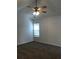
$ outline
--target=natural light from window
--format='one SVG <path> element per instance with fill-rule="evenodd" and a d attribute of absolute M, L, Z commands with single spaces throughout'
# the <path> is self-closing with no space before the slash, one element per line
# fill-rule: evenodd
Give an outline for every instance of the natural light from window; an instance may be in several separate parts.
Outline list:
<path fill-rule="evenodd" d="M 39 23 L 34 23 L 34 37 L 39 37 Z"/>

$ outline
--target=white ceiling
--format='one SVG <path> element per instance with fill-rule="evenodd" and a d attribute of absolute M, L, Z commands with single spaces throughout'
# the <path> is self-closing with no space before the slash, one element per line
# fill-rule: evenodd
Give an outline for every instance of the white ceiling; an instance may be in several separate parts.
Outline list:
<path fill-rule="evenodd" d="M 48 9 L 48 12 L 51 16 L 51 14 L 55 16 L 60 16 L 61 14 L 61 0 L 38 0 L 39 2 L 38 1 L 38 6 L 42 6 L 46 5 Z M 25 8 L 27 10 L 29 9 L 25 6 L 31 5 L 30 6 L 34 7 L 35 5 L 35 0 L 17 0 L 17 10 L 21 10 Z"/>

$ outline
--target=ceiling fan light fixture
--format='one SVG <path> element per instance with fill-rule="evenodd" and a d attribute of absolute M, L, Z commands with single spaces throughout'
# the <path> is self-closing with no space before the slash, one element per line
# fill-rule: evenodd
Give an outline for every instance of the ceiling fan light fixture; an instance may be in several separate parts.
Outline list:
<path fill-rule="evenodd" d="M 37 10 L 37 12 L 33 12 L 34 17 L 35 16 L 38 16 L 40 14 Z"/>

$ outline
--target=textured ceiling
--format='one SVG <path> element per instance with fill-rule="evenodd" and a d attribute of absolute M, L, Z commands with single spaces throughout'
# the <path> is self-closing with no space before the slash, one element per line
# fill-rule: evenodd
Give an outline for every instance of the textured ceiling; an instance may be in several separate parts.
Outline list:
<path fill-rule="evenodd" d="M 46 5 L 48 9 L 49 14 L 54 14 L 52 15 L 60 16 L 61 14 L 61 0 L 38 0 L 38 6 L 41 6 Z M 17 10 L 21 10 L 25 8 L 27 10 L 29 9 L 25 6 L 31 5 L 30 6 L 34 7 L 35 5 L 35 0 L 17 0 Z"/>

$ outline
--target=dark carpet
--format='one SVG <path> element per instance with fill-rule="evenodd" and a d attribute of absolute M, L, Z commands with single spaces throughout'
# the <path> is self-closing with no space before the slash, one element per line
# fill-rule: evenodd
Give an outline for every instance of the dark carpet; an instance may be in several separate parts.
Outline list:
<path fill-rule="evenodd" d="M 17 59 L 61 59 L 61 48 L 56 46 L 45 44 L 37 42 L 33 42 L 35 41 L 28 43 L 20 45 L 17 47 Z"/>

